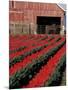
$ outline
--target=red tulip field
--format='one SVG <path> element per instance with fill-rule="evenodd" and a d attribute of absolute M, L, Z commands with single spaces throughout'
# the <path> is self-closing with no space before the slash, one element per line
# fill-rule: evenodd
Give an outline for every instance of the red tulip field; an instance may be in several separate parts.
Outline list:
<path fill-rule="evenodd" d="M 63 73 L 66 66 L 66 38 L 65 36 L 55 35 L 41 34 L 37 34 L 39 35 L 21 35 L 11 36 L 10 34 L 9 47 L 9 60 L 10 58 L 9 63 L 9 88 L 13 89 L 18 88 L 29 88 L 40 87 L 55 86 L 59 86 L 61 85 L 62 73 Z"/>

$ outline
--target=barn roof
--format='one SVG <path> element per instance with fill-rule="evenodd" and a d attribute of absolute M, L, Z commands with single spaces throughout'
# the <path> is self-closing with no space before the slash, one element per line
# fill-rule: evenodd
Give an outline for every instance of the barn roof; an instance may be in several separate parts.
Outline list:
<path fill-rule="evenodd" d="M 24 3 L 28 3 L 26 2 L 31 3 L 36 3 L 40 4 L 38 3 L 45 4 L 49 4 L 49 6 L 56 5 L 59 6 L 57 7 L 61 9 L 60 10 L 64 11 L 62 12 L 66 11 L 66 5 L 65 4 L 53 3 L 49 3 L 37 2 L 29 2 L 31 1 L 27 2 L 29 1 L 24 1 L 22 2 Z M 21 2 L 18 1 L 19 2 L 21 5 L 22 1 L 19 1 Z M 13 2 L 17 2 L 17 1 L 15 1 Z M 50 4 L 51 4 L 52 5 L 50 5 Z M 18 9 L 18 8 L 17 7 L 17 9 Z"/>
<path fill-rule="evenodd" d="M 56 4 L 64 11 L 66 11 L 66 4 Z"/>

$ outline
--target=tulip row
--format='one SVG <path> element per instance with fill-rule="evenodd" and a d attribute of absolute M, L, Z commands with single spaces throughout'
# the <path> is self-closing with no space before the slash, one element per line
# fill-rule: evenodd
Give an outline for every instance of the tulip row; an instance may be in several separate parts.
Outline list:
<path fill-rule="evenodd" d="M 38 69 L 42 69 L 40 68 L 45 65 L 46 63 L 47 65 L 48 60 L 53 56 L 54 56 L 59 49 L 64 45 L 65 41 L 61 43 L 58 44 L 60 45 L 56 44 L 57 45 L 53 47 L 55 48 L 53 48 L 47 53 L 40 57 L 36 60 L 33 60 L 32 63 L 27 65 L 27 67 L 25 67 L 25 68 L 18 71 L 12 76 L 10 78 L 10 88 L 18 88 L 22 85 L 26 85 L 29 81 L 30 80 L 32 79 L 35 74 L 40 70 Z"/>
<path fill-rule="evenodd" d="M 46 44 L 45 47 L 42 47 L 38 48 L 38 52 L 33 53 L 35 54 L 32 53 L 29 57 L 29 55 L 25 58 L 24 59 L 20 59 L 20 62 L 18 58 L 17 57 L 18 62 L 17 63 L 15 59 L 15 63 L 16 62 L 13 67 L 10 68 L 10 75 L 11 75 L 17 71 L 18 70 L 22 68 L 20 67 L 23 67 L 30 63 L 31 61 L 44 54 L 45 53 L 47 53 L 49 50 L 50 49 L 54 47 L 53 43 L 54 45 L 53 41 L 54 42 L 53 40 L 46 48 Z M 60 40 L 58 44 L 61 43 Z M 58 40 L 57 38 L 56 40 Z M 52 45 L 52 46 L 51 47 L 51 45 Z M 46 51 L 47 52 L 45 52 L 45 51 Z M 31 53 L 31 52 L 30 51 L 30 53 Z"/>
<path fill-rule="evenodd" d="M 13 89 L 20 88 L 38 87 L 47 86 L 58 85 L 62 75 L 63 69 L 65 67 L 66 61 L 66 56 L 65 52 L 66 54 L 65 48 L 66 50 L 65 45 L 66 41 L 65 40 L 65 36 L 55 35 L 46 35 L 40 34 L 38 35 L 32 35 L 10 36 L 10 53 L 9 70 L 9 76 L 10 74 L 9 81 L 9 88 Z M 58 81 L 57 79 L 58 77 Z"/>
<path fill-rule="evenodd" d="M 32 45 L 37 46 L 38 47 L 38 45 L 40 45 L 40 43 L 44 43 L 45 45 L 46 41 L 50 40 L 51 38 L 49 38 L 45 41 L 44 39 L 43 41 L 39 42 L 38 43 L 34 42 L 34 45 L 32 41 Z M 10 54 L 10 59 L 14 57 L 17 57 L 17 55 L 20 56 L 21 53 L 23 53 L 24 51 L 23 52 L 14 53 Z M 29 43 L 26 43 L 26 45 L 23 45 L 27 47 L 29 46 L 29 51 L 31 47 L 30 44 L 29 44 L 30 42 Z M 35 47 L 32 47 L 32 48 L 35 48 Z M 26 53 L 28 50 L 26 50 Z M 26 46 L 27 44 L 28 46 Z M 57 38 L 57 37 L 56 37 Z M 26 48 L 27 49 L 27 48 Z M 13 50 L 12 51 L 13 51 Z"/>
<path fill-rule="evenodd" d="M 39 42 L 38 42 L 35 40 L 36 41 L 32 40 L 30 40 L 26 42 L 22 42 L 21 45 L 18 46 L 20 47 L 16 47 L 12 49 L 9 51 L 14 51 L 14 49 L 17 50 L 15 49 L 19 48 L 23 46 L 26 46 L 27 48 L 31 48 L 32 44 L 33 45 L 37 46 L 36 45 L 41 43 Z M 19 53 L 15 54 L 17 53 L 12 53 L 11 55 L 10 53 L 10 58 L 13 58 L 14 56 L 18 57 L 16 55 L 18 54 L 19 56 Z M 46 36 L 45 39 L 47 39 Z M 44 40 L 40 41 L 43 42 L 43 41 Z M 49 38 L 48 39 L 49 41 Z M 11 48 L 11 47 L 10 46 L 10 48 Z M 21 52 L 20 51 L 20 53 L 21 53 Z"/>
<path fill-rule="evenodd" d="M 61 83 L 62 76 L 63 72 L 66 67 L 66 56 L 65 53 L 57 65 L 56 69 L 55 70 L 52 74 L 50 78 L 47 82 L 45 82 L 43 86 L 56 86 L 60 84 L 58 83 Z"/>
<path fill-rule="evenodd" d="M 27 47 L 26 46 L 22 46 L 22 47 L 17 48 L 14 50 L 12 50 L 9 52 L 10 54 L 13 53 L 23 50 Z"/>
<path fill-rule="evenodd" d="M 10 47 L 11 51 L 13 48 L 17 48 L 21 46 L 19 45 L 23 45 L 25 41 L 25 44 L 27 42 L 31 42 L 31 40 L 35 40 L 35 43 L 37 39 L 37 41 L 41 40 L 45 40 L 44 39 L 49 37 L 45 35 L 44 37 L 37 37 L 29 38 L 24 40 L 23 36 L 21 39 L 20 37 L 18 41 L 16 38 L 16 41 L 11 41 L 14 39 L 10 40 Z"/>
<path fill-rule="evenodd" d="M 53 80 L 55 84 L 56 78 L 55 76 L 56 76 L 56 74 L 58 74 L 57 71 L 54 70 L 58 70 L 59 71 L 61 69 L 61 66 L 63 66 L 63 63 L 65 62 L 66 59 L 65 59 L 65 56 L 64 55 L 65 55 L 65 47 L 63 46 L 61 50 L 58 51 L 53 58 L 50 59 L 49 62 L 47 63 L 47 65 L 45 65 L 44 67 L 43 66 L 39 73 L 38 74 L 36 74 L 36 76 L 30 81 L 28 85 L 25 86 L 23 86 L 23 84 L 22 84 L 22 87 L 40 87 L 40 86 L 49 86 L 51 84 L 51 85 L 54 85 L 52 83 Z M 53 73 L 55 74 L 52 76 Z M 64 51 L 64 53 L 62 51 Z M 58 59 L 57 57 L 59 57 Z M 60 54 L 58 55 L 58 54 Z M 60 79 L 58 78 L 58 79 Z M 52 79 L 50 80 L 50 79 Z M 57 55 L 56 55 L 57 54 Z M 58 67 L 58 68 L 57 67 Z M 55 72 L 54 71 L 55 71 Z M 60 72 L 61 73 L 61 72 Z M 55 75 L 55 76 L 54 76 Z M 53 76 L 54 76 L 54 77 Z"/>
<path fill-rule="evenodd" d="M 32 55 L 32 54 L 37 52 L 45 48 L 46 48 L 47 44 L 44 44 L 47 42 L 43 42 L 45 43 L 40 44 L 40 47 L 38 44 L 37 49 L 35 45 L 34 47 L 36 48 L 33 49 L 31 48 L 33 50 L 29 50 L 28 52 L 24 53 L 21 51 L 22 53 L 22 55 L 17 54 L 19 55 L 17 58 L 17 56 L 12 60 L 10 60 L 10 67 L 16 63 L 21 61 L 22 60 L 27 56 Z M 58 40 L 59 39 L 55 39 L 52 41 L 50 42 L 54 42 L 54 40 Z M 25 50 L 27 51 L 27 49 Z M 30 48 L 29 48 L 29 49 L 30 49 Z"/>

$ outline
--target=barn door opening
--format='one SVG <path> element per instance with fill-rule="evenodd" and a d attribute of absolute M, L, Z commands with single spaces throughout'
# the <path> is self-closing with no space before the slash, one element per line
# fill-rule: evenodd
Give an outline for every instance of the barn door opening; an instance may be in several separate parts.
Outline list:
<path fill-rule="evenodd" d="M 51 34 L 59 34 L 60 31 L 61 19 L 60 17 L 47 17 L 41 16 L 37 16 L 37 33 L 40 34 L 46 34 L 44 33 Z M 58 30 L 59 30 L 59 31 L 58 32 Z"/>

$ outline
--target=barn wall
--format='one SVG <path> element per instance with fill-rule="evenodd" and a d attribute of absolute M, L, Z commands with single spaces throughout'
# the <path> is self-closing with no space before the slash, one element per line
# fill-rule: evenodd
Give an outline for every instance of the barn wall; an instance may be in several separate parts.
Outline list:
<path fill-rule="evenodd" d="M 37 16 L 48 16 L 52 17 L 50 16 L 55 17 L 61 17 L 61 25 L 63 25 L 64 12 L 55 4 L 40 3 L 36 3 L 32 2 L 34 3 L 31 2 L 27 3 L 29 2 L 14 1 L 14 7 L 12 7 L 12 5 L 11 1 L 10 1 L 9 16 L 10 23 L 14 23 L 17 24 L 21 23 L 22 25 L 25 29 L 21 30 L 24 31 L 22 30 L 26 31 L 27 29 L 31 29 L 32 31 L 30 32 L 35 33 L 36 33 L 36 30 L 37 26 L 36 25 L 37 21 L 35 20 L 37 20 Z"/>

